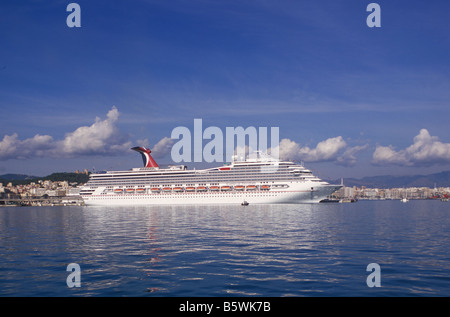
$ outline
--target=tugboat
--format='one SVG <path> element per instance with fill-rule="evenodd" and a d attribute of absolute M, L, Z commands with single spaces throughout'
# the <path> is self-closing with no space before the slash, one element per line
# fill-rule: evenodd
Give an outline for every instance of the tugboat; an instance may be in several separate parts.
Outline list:
<path fill-rule="evenodd" d="M 246 206 L 250 204 L 248 202 L 244 200 L 241 204 L 242 206 Z"/>

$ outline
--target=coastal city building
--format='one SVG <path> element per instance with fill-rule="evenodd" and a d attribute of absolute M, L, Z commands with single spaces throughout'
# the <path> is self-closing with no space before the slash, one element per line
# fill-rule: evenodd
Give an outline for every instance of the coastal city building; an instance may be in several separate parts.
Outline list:
<path fill-rule="evenodd" d="M 448 199 L 450 196 L 450 187 L 437 187 L 433 188 L 423 187 L 393 188 L 368 188 L 364 186 L 358 187 L 357 186 L 349 187 L 344 186 L 333 194 L 333 198 L 340 199 L 370 200 L 400 200 L 405 198 L 409 200 L 414 199 Z"/>
<path fill-rule="evenodd" d="M 31 182 L 30 184 L 13 186 L 12 181 L 6 184 L 0 183 L 0 205 L 4 204 L 8 200 L 20 200 L 29 201 L 36 200 L 35 206 L 44 199 L 47 198 L 54 204 L 55 199 L 64 204 L 83 204 L 79 195 L 81 184 L 75 183 L 70 183 L 67 181 L 57 181 L 42 180 L 35 182 Z M 364 186 L 358 187 L 357 186 L 349 187 L 345 186 L 332 194 L 330 198 L 342 200 L 354 201 L 361 200 L 400 200 L 405 198 L 409 200 L 420 199 L 438 199 L 446 201 L 450 198 L 450 187 L 437 187 L 433 188 L 423 187 L 393 188 L 369 188 Z"/>
<path fill-rule="evenodd" d="M 0 183 L 0 205 L 44 205 L 67 204 L 82 205 L 82 200 L 79 194 L 79 183 L 70 183 L 67 181 L 38 180 L 37 182 L 31 182 L 28 184 L 23 184 L 15 185 L 11 182 L 5 183 L 7 184 Z"/>
<path fill-rule="evenodd" d="M 72 175 L 81 174 L 89 175 L 88 170 L 78 171 L 71 173 L 63 174 L 60 181 L 54 181 L 47 179 L 34 179 L 28 183 L 24 182 L 22 184 L 12 181 L 6 181 L 0 182 L 0 206 L 15 204 L 24 205 L 41 205 L 70 204 L 81 205 L 85 203 L 80 195 L 80 191 L 85 184 L 78 176 L 74 179 Z M 438 199 L 446 202 L 450 197 L 450 187 L 439 187 L 435 185 L 434 188 L 424 187 L 381 188 L 374 188 L 363 186 L 343 186 L 335 192 L 326 200 L 346 202 L 354 202 L 360 200 L 403 200 L 426 199 Z"/>

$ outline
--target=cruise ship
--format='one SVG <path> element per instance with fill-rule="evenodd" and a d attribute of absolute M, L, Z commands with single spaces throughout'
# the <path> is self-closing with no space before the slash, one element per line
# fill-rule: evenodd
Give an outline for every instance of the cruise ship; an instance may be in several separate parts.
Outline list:
<path fill-rule="evenodd" d="M 144 167 L 121 171 L 111 171 L 92 173 L 88 182 L 81 188 L 80 193 L 86 205 L 137 205 L 212 204 L 271 204 L 294 203 L 318 203 L 343 186 L 330 184 L 314 176 L 311 171 L 301 165 L 288 161 L 275 160 L 258 152 L 251 158 L 238 160 L 235 156 L 231 162 L 218 167 L 203 169 L 188 169 L 183 165 L 170 166 L 166 168 L 160 168 L 151 155 L 151 151 L 144 147 L 135 147 L 131 149 L 141 153 L 144 163 Z"/>

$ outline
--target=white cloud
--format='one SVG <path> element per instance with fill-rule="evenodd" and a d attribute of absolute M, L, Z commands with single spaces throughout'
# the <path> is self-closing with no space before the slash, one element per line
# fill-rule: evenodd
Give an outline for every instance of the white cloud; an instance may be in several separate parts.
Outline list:
<path fill-rule="evenodd" d="M 310 162 L 325 161 L 335 160 L 341 150 L 348 146 L 341 136 L 337 136 L 339 137 L 330 138 L 324 141 L 319 142 L 316 147 L 317 148 L 311 149 L 307 146 L 300 149 L 300 154 L 304 161 Z"/>
<path fill-rule="evenodd" d="M 357 158 L 356 160 L 355 154 L 359 152 L 368 148 L 368 144 L 367 144 L 360 146 L 356 146 L 347 148 L 343 154 L 337 158 L 337 164 L 350 167 L 350 166 L 354 166 L 356 163 Z"/>
<path fill-rule="evenodd" d="M 392 145 L 386 146 L 382 146 L 378 145 L 373 155 L 373 159 L 372 163 L 378 165 L 389 165 L 391 164 L 396 165 L 415 166 L 441 164 L 446 164 L 450 163 L 450 143 L 444 143 L 439 141 L 438 137 L 430 135 L 427 129 L 421 129 L 418 135 L 414 137 L 413 144 L 405 149 L 397 151 L 395 149 Z"/>
<path fill-rule="evenodd" d="M 279 144 L 279 158 L 283 160 L 300 160 L 301 158 L 299 157 L 300 149 L 300 145 L 296 143 L 296 142 L 289 139 L 282 139 Z"/>
<path fill-rule="evenodd" d="M 121 133 L 116 126 L 119 117 L 119 113 L 116 107 L 114 107 L 108 112 L 106 120 L 102 120 L 97 117 L 94 123 L 90 126 L 83 126 L 70 133 L 66 134 L 65 139 L 59 142 L 58 143 L 64 156 L 93 155 L 100 154 L 113 154 L 122 153 L 129 149 L 132 145 L 127 136 Z"/>
<path fill-rule="evenodd" d="M 158 142 L 157 142 L 151 150 L 152 152 L 152 156 L 155 158 L 161 158 L 170 153 L 172 147 L 175 142 L 176 141 L 168 137 L 165 137 Z"/>
<path fill-rule="evenodd" d="M 372 163 L 378 165 L 390 164 L 405 165 L 410 165 L 405 155 L 405 151 L 396 152 L 392 146 L 383 146 L 377 145 L 375 152 L 373 154 L 373 159 Z"/>
<path fill-rule="evenodd" d="M 0 143 L 0 158 L 4 159 L 5 160 L 11 158 L 12 158 L 16 155 L 17 147 L 17 140 L 18 136 L 15 132 L 13 135 L 9 136 L 10 135 L 5 135 Z"/>
<path fill-rule="evenodd" d="M 17 159 L 27 159 L 39 157 L 51 157 L 55 158 L 66 157 L 72 157 L 88 155 L 93 155 L 118 154 L 130 149 L 132 145 L 128 136 L 119 131 L 116 125 L 120 114 L 115 106 L 107 114 L 106 119 L 96 118 L 95 122 L 90 126 L 83 126 L 78 128 L 74 131 L 66 134 L 64 140 L 54 140 L 52 136 L 37 134 L 31 138 L 20 140 L 17 133 L 10 135 L 5 135 L 0 142 L 0 160 Z"/>
<path fill-rule="evenodd" d="M 5 135 L 0 142 L 0 160 L 17 159 L 27 159 L 39 157 L 66 158 L 93 155 L 112 155 L 125 153 L 133 146 L 128 135 L 121 132 L 117 126 L 119 115 L 117 108 L 113 107 L 107 114 L 105 119 L 97 118 L 92 125 L 80 127 L 66 134 L 63 140 L 54 140 L 53 136 L 37 134 L 31 138 L 20 140 L 17 134 Z M 349 166 L 354 165 L 356 161 L 355 154 L 367 147 L 349 147 L 342 137 L 338 136 L 321 141 L 313 148 L 306 146 L 301 146 L 297 143 L 289 139 L 282 139 L 279 144 L 279 155 L 280 159 L 311 162 L 334 161 L 338 164 Z M 161 158 L 170 153 L 175 140 L 165 136 L 152 147 L 152 155 L 156 158 Z M 138 145 L 148 147 L 148 139 L 138 140 Z M 252 151 L 246 146 L 245 153 L 247 154 Z"/>
<path fill-rule="evenodd" d="M 333 138 L 330 138 L 324 141 L 319 142 L 316 147 L 311 149 L 307 146 L 302 147 L 297 143 L 289 139 L 282 139 L 279 144 L 279 157 L 283 160 L 301 160 L 307 162 L 338 161 L 338 164 L 349 166 L 354 165 L 356 161 L 355 154 L 361 150 L 366 148 L 367 145 L 358 147 L 348 148 L 340 157 L 339 155 L 347 145 L 341 136 Z M 166 137 L 165 137 L 152 147 L 152 155 L 156 158 L 160 158 L 170 153 L 172 147 L 176 140 Z M 253 150 L 247 144 L 243 147 L 236 147 L 234 153 L 235 155 L 239 155 L 252 157 L 254 154 Z M 269 155 L 272 149 L 268 149 Z"/>
<path fill-rule="evenodd" d="M 42 157 L 46 153 L 54 148 L 54 142 L 52 137 L 48 135 L 42 135 L 36 134 L 33 138 L 29 138 L 24 140 L 19 140 L 17 132 L 12 135 L 5 135 L 0 143 L 0 160 L 16 159 L 23 159 L 35 157 Z"/>
<path fill-rule="evenodd" d="M 363 147 L 358 147 L 350 148 L 341 156 L 338 155 L 347 147 L 347 144 L 341 136 L 337 137 L 332 138 L 319 142 L 314 149 L 307 146 L 302 147 L 297 143 L 289 139 L 281 139 L 279 146 L 279 157 L 283 160 L 299 160 L 307 162 L 337 161 L 343 165 L 347 160 L 351 160 L 353 165 L 357 159 L 354 156 L 357 152 L 363 149 Z"/>

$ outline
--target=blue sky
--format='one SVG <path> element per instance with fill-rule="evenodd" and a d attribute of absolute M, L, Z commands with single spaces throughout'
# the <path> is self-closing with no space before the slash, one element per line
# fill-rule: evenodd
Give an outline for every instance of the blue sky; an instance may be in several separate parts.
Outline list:
<path fill-rule="evenodd" d="M 283 153 L 291 159 L 302 161 L 322 177 L 331 178 L 394 174 L 426 174 L 450 169 L 450 27 L 448 23 L 449 1 L 377 1 L 381 8 L 381 28 L 369 28 L 366 23 L 368 0 L 268 1 L 75 1 L 81 6 L 81 28 L 69 28 L 66 23 L 68 1 L 19 1 L 0 2 L 0 174 L 21 173 L 42 176 L 58 171 L 73 171 L 79 169 L 126 169 L 142 165 L 140 157 L 128 148 L 139 144 L 151 147 L 159 163 L 171 163 L 168 138 L 177 126 L 193 127 L 194 118 L 202 118 L 204 127 L 279 127 Z"/>

